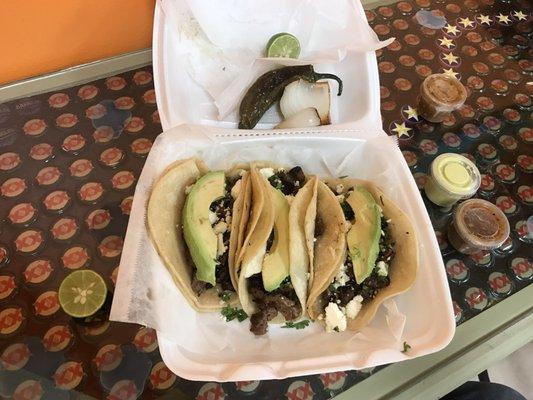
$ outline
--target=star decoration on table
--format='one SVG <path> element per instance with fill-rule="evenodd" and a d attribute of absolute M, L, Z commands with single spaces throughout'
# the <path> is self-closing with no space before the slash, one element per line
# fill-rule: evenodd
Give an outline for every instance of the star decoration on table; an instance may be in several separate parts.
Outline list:
<path fill-rule="evenodd" d="M 455 26 L 447 24 L 447 25 L 443 27 L 448 34 L 457 35 L 459 34 L 459 29 Z"/>
<path fill-rule="evenodd" d="M 454 78 L 459 79 L 459 73 L 458 73 L 451 68 L 445 69 L 444 67 L 442 73 L 446 75 Z"/>
<path fill-rule="evenodd" d="M 443 55 L 442 54 L 442 58 L 447 61 L 450 65 L 459 63 L 459 57 L 456 56 L 451 52 Z"/>
<path fill-rule="evenodd" d="M 402 136 L 411 137 L 410 132 L 412 129 L 406 126 L 404 121 L 400 124 L 396 123 L 393 123 L 394 128 L 390 129 L 397 134 L 398 138 L 401 138 Z"/>
<path fill-rule="evenodd" d="M 454 47 L 455 46 L 454 41 L 448 38 L 439 38 L 439 43 L 440 45 L 449 49 L 452 47 Z"/>
<path fill-rule="evenodd" d="M 459 20 L 459 24 L 463 25 L 464 28 L 469 28 L 474 26 L 474 21 L 467 17 L 465 18 L 460 18 Z"/>
<path fill-rule="evenodd" d="M 515 11 L 511 14 L 520 21 L 528 19 L 527 18 L 527 14 L 526 14 L 521 11 Z"/>
<path fill-rule="evenodd" d="M 481 14 L 477 17 L 481 25 L 486 25 L 484 24 L 489 25 L 492 23 L 492 19 L 487 15 L 486 15 Z"/>
<path fill-rule="evenodd" d="M 414 108 L 409 105 L 407 107 L 402 110 L 405 114 L 407 119 L 410 120 L 417 122 L 419 121 L 419 115 L 417 109 Z"/>
<path fill-rule="evenodd" d="M 511 22 L 510 17 L 506 15 L 504 15 L 500 13 L 495 17 L 497 18 L 499 23 L 510 24 Z"/>

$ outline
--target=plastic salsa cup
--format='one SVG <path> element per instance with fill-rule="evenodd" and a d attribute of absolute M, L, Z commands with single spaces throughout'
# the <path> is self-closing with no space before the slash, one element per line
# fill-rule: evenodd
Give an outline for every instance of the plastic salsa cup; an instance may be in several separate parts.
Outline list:
<path fill-rule="evenodd" d="M 479 199 L 469 199 L 460 204 L 455 211 L 452 222 L 448 229 L 448 238 L 453 247 L 460 252 L 466 254 L 472 254 L 482 250 L 492 250 L 502 245 L 508 237 L 510 232 L 510 228 L 509 223 L 503 212 L 495 205 L 485 200 Z"/>
<path fill-rule="evenodd" d="M 442 122 L 449 113 L 461 107 L 467 99 L 467 91 L 463 84 L 457 79 L 451 76 L 444 74 L 432 74 L 424 80 L 420 88 L 420 94 L 418 110 L 425 119 L 431 122 Z"/>
<path fill-rule="evenodd" d="M 468 198 L 473 196 L 480 186 L 481 178 L 479 171 L 475 164 L 465 157 L 458 154 L 450 153 L 446 153 L 440 155 L 434 159 L 430 167 L 429 177 L 425 187 L 426 196 L 435 204 L 442 207 L 450 207 L 460 200 Z"/>

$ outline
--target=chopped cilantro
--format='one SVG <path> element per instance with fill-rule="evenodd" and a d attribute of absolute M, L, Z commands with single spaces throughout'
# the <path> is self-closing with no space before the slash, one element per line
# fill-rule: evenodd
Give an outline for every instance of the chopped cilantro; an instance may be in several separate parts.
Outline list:
<path fill-rule="evenodd" d="M 308 325 L 309 327 L 310 321 L 308 320 L 301 320 L 303 321 L 295 322 L 289 321 L 285 323 L 286 324 L 281 327 L 283 328 L 294 328 L 298 330 L 306 328 Z"/>
<path fill-rule="evenodd" d="M 227 302 L 230 300 L 231 295 L 229 291 L 224 291 L 217 294 L 222 301 Z"/>
<path fill-rule="evenodd" d="M 283 190 L 283 184 L 280 178 L 276 173 L 268 178 L 269 181 L 272 186 L 279 190 Z"/>
<path fill-rule="evenodd" d="M 411 349 L 411 347 L 405 340 L 403 343 L 403 350 L 400 352 L 404 353 L 408 352 L 407 351 Z"/>
<path fill-rule="evenodd" d="M 226 321 L 227 322 L 231 321 L 237 318 L 239 322 L 241 322 L 248 318 L 248 316 L 244 310 L 236 308 L 237 307 L 231 307 L 228 305 L 221 310 L 221 315 L 225 317 Z"/>
<path fill-rule="evenodd" d="M 290 276 L 287 276 L 280 284 L 279 288 L 282 289 L 286 288 L 287 287 L 292 284 L 291 281 Z"/>
<path fill-rule="evenodd" d="M 355 214 L 352 208 L 348 203 L 347 201 L 344 201 L 340 203 L 342 209 L 345 217 L 347 221 L 352 221 L 354 218 L 355 220 Z"/>

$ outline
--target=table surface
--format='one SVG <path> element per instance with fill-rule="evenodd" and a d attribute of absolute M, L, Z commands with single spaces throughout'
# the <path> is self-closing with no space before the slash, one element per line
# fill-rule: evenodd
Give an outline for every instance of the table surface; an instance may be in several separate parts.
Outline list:
<path fill-rule="evenodd" d="M 112 292 L 135 184 L 154 138 L 161 132 L 149 66 L 73 87 L 0 104 L 0 397 L 66 399 L 84 394 L 98 398 L 122 399 L 181 398 L 215 399 L 244 397 L 253 394 L 253 398 L 323 399 L 339 394 L 373 375 L 392 369 L 384 367 L 363 371 L 348 371 L 274 381 L 225 383 L 193 382 L 174 376 L 161 361 L 154 330 L 144 327 L 107 321 L 92 327 L 82 326 L 63 313 L 56 297 L 61 279 L 74 269 L 91 268 L 103 275 Z M 384 131 L 398 137 L 403 154 L 422 190 L 431 159 L 443 152 L 463 153 L 476 162 L 484 177 L 477 196 L 496 203 L 509 218 L 512 236 L 500 249 L 467 257 L 456 253 L 446 241 L 445 229 L 451 215 L 426 202 L 444 258 L 458 324 L 480 321 L 493 304 L 512 297 L 532 281 L 531 238 L 527 225 L 533 202 L 531 104 L 533 65 L 531 61 L 531 12 L 527 3 L 500 3 L 466 0 L 463 5 L 425 0 L 403 2 L 366 12 L 370 23 L 380 38 L 395 36 L 398 40 L 378 53 Z M 418 86 L 426 75 L 437 72 L 455 73 L 470 90 L 466 105 L 441 124 L 424 123 L 416 113 Z M 443 29 L 424 28 L 413 17 L 419 9 L 432 9 L 434 17 L 443 15 L 450 24 Z"/>

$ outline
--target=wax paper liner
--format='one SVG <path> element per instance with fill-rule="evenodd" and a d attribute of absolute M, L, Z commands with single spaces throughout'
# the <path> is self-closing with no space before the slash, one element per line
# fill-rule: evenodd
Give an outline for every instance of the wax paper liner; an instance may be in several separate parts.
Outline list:
<path fill-rule="evenodd" d="M 219 119 L 223 119 L 235 109 L 244 92 L 257 77 L 274 68 L 287 65 L 328 64 L 341 62 L 349 51 L 366 52 L 385 47 L 395 39 L 379 41 L 374 31 L 369 27 L 363 9 L 357 0 L 235 0 L 228 1 L 205 0 L 161 0 L 161 5 L 176 40 L 183 43 L 181 47 L 189 75 L 209 93 L 219 111 Z M 299 59 L 264 58 L 266 44 L 271 36 L 280 32 L 290 32 L 298 38 L 301 46 L 301 53 Z"/>
<path fill-rule="evenodd" d="M 349 176 L 373 181 L 408 214 L 412 214 L 411 203 L 405 199 L 405 183 L 398 173 L 397 162 L 404 162 L 394 140 L 381 132 L 360 132 L 348 129 L 340 130 L 311 129 L 304 131 L 246 131 L 224 130 L 202 126 L 181 125 L 160 135 L 155 141 L 137 185 L 124 246 L 110 319 L 141 324 L 157 329 L 159 335 L 174 342 L 180 349 L 198 360 L 213 362 L 213 357 L 222 362 L 279 362 L 311 357 L 338 355 L 356 351 L 359 361 L 374 357 L 376 352 L 394 351 L 396 359 L 404 357 L 400 354 L 404 326 L 408 322 L 400 304 L 392 299 L 383 304 L 372 323 L 358 334 L 351 332 L 327 334 L 320 324 L 312 324 L 304 330 L 286 329 L 273 325 L 266 336 L 258 337 L 249 332 L 249 322 L 227 322 L 217 313 L 200 314 L 194 311 L 182 296 L 149 241 L 145 223 L 145 207 L 153 182 L 168 164 L 176 160 L 196 156 L 204 160 L 211 169 L 226 169 L 236 163 L 263 160 L 289 166 L 299 165 L 308 173 L 326 177 Z M 379 356 L 373 363 L 384 362 Z"/>

